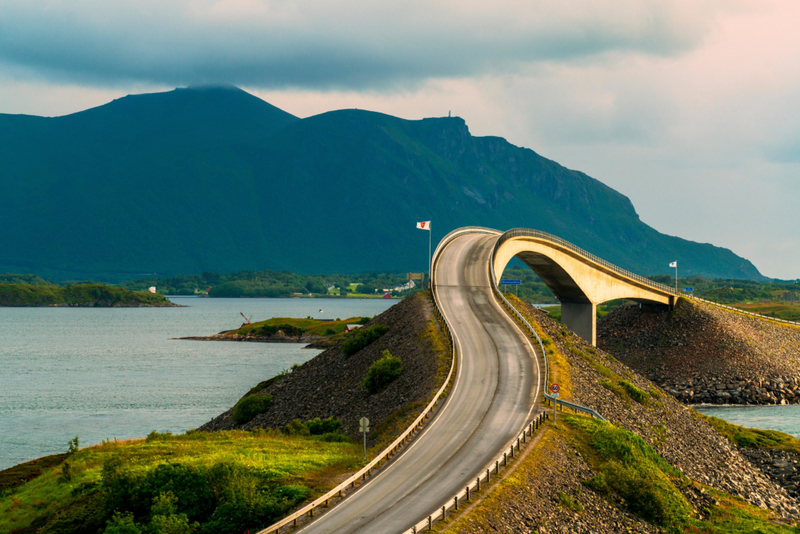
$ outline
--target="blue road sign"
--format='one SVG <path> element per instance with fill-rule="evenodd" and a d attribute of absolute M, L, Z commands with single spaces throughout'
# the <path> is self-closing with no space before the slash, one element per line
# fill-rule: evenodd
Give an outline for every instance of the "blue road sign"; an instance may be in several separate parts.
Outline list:
<path fill-rule="evenodd" d="M 683 288 L 684 292 L 692 292 L 693 290 L 693 288 L 691 287 L 685 287 Z"/>
<path fill-rule="evenodd" d="M 501 280 L 500 283 L 502 285 L 521 285 L 521 280 Z"/>

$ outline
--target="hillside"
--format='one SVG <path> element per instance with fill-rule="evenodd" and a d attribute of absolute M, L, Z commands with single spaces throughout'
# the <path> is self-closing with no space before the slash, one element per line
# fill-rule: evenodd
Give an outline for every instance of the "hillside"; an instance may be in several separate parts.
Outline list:
<path fill-rule="evenodd" d="M 63 287 L 44 285 L 6 284 L 0 283 L 0 307 L 167 307 L 176 306 L 163 296 L 147 292 L 133 292 L 121 288 L 98 284 L 79 284 Z"/>
<path fill-rule="evenodd" d="M 641 222 L 628 198 L 592 178 L 497 137 L 472 137 L 464 120 L 456 117 L 407 120 L 363 110 L 339 110 L 300 120 L 234 87 L 200 87 L 155 94 L 129 96 L 87 111 L 55 118 L 0 114 L 0 228 L 0 271 L 29 272 L 54 280 L 95 278 L 110 281 L 164 275 L 270 269 L 309 273 L 426 270 L 426 235 L 414 228 L 414 221 L 432 220 L 434 243 L 450 230 L 466 224 L 499 228 L 530 227 L 553 233 L 630 270 L 646 275 L 668 272 L 668 263 L 679 259 L 690 274 L 727 278 L 762 279 L 753 264 L 725 249 L 664 235 Z"/>
<path fill-rule="evenodd" d="M 686 403 L 783 404 L 800 402 L 800 328 L 738 313 L 694 300 L 682 298 L 672 312 L 652 312 L 634 305 L 624 306 L 613 311 L 598 321 L 598 346 L 612 353 L 624 363 L 642 373 Z"/>
<path fill-rule="evenodd" d="M 561 384 L 563 398 L 598 410 L 612 425 L 562 411 L 557 417 L 557 424 L 547 426 L 513 473 L 450 525 L 437 531 L 464 534 L 492 532 L 641 532 L 701 532 L 719 534 L 735 532 L 797 532 L 789 525 L 800 517 L 796 500 L 769 478 L 768 465 L 761 471 L 741 452 L 694 411 L 685 407 L 604 351 L 597 350 L 547 317 L 545 313 L 516 301 L 547 343 L 553 381 Z"/>
<path fill-rule="evenodd" d="M 368 440 L 370 445 L 395 437 L 423 408 L 443 382 L 450 367 L 449 352 L 433 313 L 429 293 L 418 293 L 393 306 L 367 323 L 364 328 L 376 325 L 386 325 L 387 331 L 372 343 L 350 355 L 344 353 L 340 342 L 286 374 L 261 382 L 243 396 L 254 395 L 272 395 L 272 402 L 266 410 L 245 423 L 237 424 L 234 420 L 232 408 L 199 428 L 204 431 L 264 428 L 282 428 L 296 419 L 307 421 L 318 417 L 324 419 L 331 417 L 342 421 L 342 432 L 358 439 L 358 422 L 361 417 L 369 417 L 373 429 Z M 403 371 L 399 377 L 382 391 L 372 394 L 361 385 L 372 363 L 381 358 L 385 349 L 402 360 Z M 359 334 L 357 330 L 348 336 Z"/>

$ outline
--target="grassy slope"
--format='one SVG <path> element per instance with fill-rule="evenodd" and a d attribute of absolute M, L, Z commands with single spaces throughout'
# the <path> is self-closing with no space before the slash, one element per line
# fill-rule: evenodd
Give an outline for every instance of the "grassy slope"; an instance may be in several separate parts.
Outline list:
<path fill-rule="evenodd" d="M 121 288 L 99 284 L 78 284 L 61 288 L 56 286 L 48 285 L 0 284 L 0 306 L 42 306 L 63 305 L 96 306 L 171 306 L 169 302 L 164 296 L 147 292 L 132 292 Z"/>
<path fill-rule="evenodd" d="M 124 458 L 126 470 L 144 477 L 158 466 L 171 462 L 206 470 L 216 465 L 240 466 L 253 475 L 245 482 L 256 486 L 302 485 L 310 489 L 309 497 L 314 497 L 336 485 L 338 475 L 356 469 L 361 463 L 360 446 L 352 443 L 328 443 L 305 437 L 291 437 L 269 432 L 228 431 L 212 433 L 193 433 L 177 436 L 159 435 L 153 434 L 149 439 L 107 443 L 83 449 L 70 459 L 73 476 L 70 482 L 59 482 L 65 464 L 42 468 L 42 475 L 11 490 L 5 490 L 0 498 L 0 533 L 27 527 L 40 518 L 51 517 L 59 511 L 68 515 L 70 507 L 89 496 L 101 496 L 102 467 L 105 462 L 114 457 Z"/>

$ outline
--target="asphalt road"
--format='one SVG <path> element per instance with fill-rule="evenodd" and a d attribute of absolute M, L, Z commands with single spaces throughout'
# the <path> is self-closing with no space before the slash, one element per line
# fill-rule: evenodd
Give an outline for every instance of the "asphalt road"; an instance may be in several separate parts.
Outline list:
<path fill-rule="evenodd" d="M 445 500 L 464 488 L 515 436 L 529 418 L 531 409 L 538 395 L 538 364 L 531 344 L 494 300 L 488 270 L 489 258 L 497 236 L 467 235 L 458 238 L 442 252 L 435 271 L 436 289 L 441 308 L 451 327 L 460 359 L 455 382 L 443 408 L 404 452 L 379 475 L 369 481 L 355 493 L 318 519 L 300 530 L 303 534 L 342 533 L 396 534 L 406 530 L 438 509 Z"/>

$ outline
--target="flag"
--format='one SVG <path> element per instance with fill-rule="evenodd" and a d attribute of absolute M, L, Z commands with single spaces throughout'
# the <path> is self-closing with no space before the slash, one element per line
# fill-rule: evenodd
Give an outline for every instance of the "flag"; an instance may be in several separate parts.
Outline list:
<path fill-rule="evenodd" d="M 431 221 L 426 221 L 422 222 L 417 222 L 416 227 L 417 229 L 421 229 L 430 231 L 430 227 Z"/>
<path fill-rule="evenodd" d="M 673 267 L 676 268 L 677 266 L 677 261 L 671 263 L 670 262 L 669 267 Z"/>

